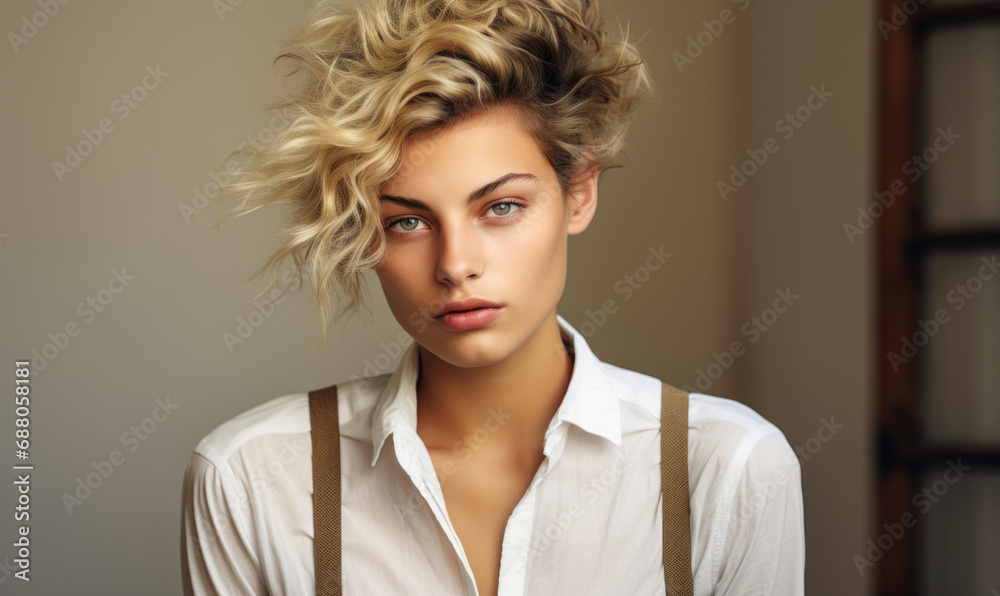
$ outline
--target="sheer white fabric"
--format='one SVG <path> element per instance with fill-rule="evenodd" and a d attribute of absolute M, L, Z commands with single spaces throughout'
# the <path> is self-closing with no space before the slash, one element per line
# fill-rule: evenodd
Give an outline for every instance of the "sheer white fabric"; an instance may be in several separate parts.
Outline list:
<path fill-rule="evenodd" d="M 545 434 L 544 461 L 508 521 L 502 543 L 499 595 L 663 595 L 659 432 L 660 380 L 597 360 L 581 335 L 559 316 L 560 331 L 575 353 L 572 379 L 562 403 Z M 185 594 L 314 594 L 311 446 L 307 395 L 297 394 L 275 398 L 220 425 L 198 444 L 185 473 L 183 490 L 182 561 Z M 431 594 L 446 596 L 478 594 L 469 564 L 446 510 L 439 479 L 416 429 L 417 344 L 411 344 L 393 373 L 339 384 L 342 443 L 344 588 L 346 595 Z M 780 431 L 747 406 L 722 398 L 692 393 L 689 416 L 689 466 L 694 594 L 804 594 L 804 529 L 799 462 Z M 482 433 L 475 432 L 464 445 L 472 449 L 504 421 L 504 411 L 486 414 Z"/>

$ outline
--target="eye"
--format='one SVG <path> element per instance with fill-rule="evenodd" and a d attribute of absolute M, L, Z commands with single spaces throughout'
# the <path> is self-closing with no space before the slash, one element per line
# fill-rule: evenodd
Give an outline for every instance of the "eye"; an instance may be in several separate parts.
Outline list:
<path fill-rule="evenodd" d="M 419 225 L 423 223 L 421 220 L 415 217 L 401 217 L 386 224 L 384 229 L 400 233 L 412 232 L 417 229 Z"/>
<path fill-rule="evenodd" d="M 494 204 L 489 207 L 488 212 L 494 214 L 496 219 L 502 219 L 510 216 L 525 207 L 519 202 L 511 200 L 506 200 Z"/>

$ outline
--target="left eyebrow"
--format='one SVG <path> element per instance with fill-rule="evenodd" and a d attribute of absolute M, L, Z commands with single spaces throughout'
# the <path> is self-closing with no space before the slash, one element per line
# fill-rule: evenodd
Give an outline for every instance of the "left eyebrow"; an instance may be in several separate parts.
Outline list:
<path fill-rule="evenodd" d="M 488 195 L 504 185 L 521 180 L 525 180 L 538 181 L 538 176 L 528 173 L 509 173 L 497 179 L 472 192 L 468 197 L 467 202 L 469 205 Z M 390 201 L 407 207 L 426 211 L 430 211 L 426 204 L 418 200 L 410 198 L 380 194 L 379 198 L 381 202 Z"/>

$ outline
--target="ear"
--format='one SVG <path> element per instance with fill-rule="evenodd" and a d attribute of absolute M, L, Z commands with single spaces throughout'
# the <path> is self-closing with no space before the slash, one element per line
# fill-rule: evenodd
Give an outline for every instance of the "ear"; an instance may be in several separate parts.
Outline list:
<path fill-rule="evenodd" d="M 589 166 L 580 171 L 574 178 L 572 186 L 573 190 L 569 194 L 567 202 L 567 218 L 566 222 L 567 234 L 572 235 L 580 234 L 588 227 L 596 212 L 598 195 L 598 180 L 599 170 L 597 166 Z M 592 156 L 588 152 L 588 158 Z"/>

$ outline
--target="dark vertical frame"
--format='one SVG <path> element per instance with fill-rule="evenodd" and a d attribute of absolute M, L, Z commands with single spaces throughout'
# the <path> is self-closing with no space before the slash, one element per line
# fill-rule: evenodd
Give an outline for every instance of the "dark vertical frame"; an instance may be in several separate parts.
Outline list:
<path fill-rule="evenodd" d="M 908 467 L 909 456 L 918 428 L 918 382 L 916 361 L 895 373 L 885 354 L 896 349 L 900 337 L 909 335 L 919 315 L 919 287 L 911 251 L 907 250 L 908 240 L 913 237 L 920 203 L 920 187 L 901 175 L 901 168 L 918 143 L 916 57 L 913 25 L 911 19 L 888 33 L 882 44 L 880 80 L 880 133 L 878 191 L 888 190 L 895 181 L 901 181 L 906 191 L 898 195 L 879 221 L 878 262 L 879 387 L 877 413 L 877 459 L 878 483 L 877 528 L 881 529 L 884 523 L 896 523 L 908 509 L 910 498 L 914 491 L 914 475 Z M 914 594 L 916 583 L 911 570 L 918 555 L 916 532 L 908 532 L 894 547 L 885 552 L 876 567 L 879 594 Z M 894 0 L 882 0 L 880 19 L 891 24 Z"/>
<path fill-rule="evenodd" d="M 880 19 L 895 26 L 881 42 L 879 81 L 880 138 L 878 153 L 878 191 L 887 191 L 895 182 L 906 188 L 884 212 L 878 223 L 878 388 L 876 449 L 878 480 L 877 514 L 873 537 L 884 533 L 884 524 L 895 524 L 909 511 L 923 471 L 940 466 L 949 458 L 958 457 L 975 465 L 1000 466 L 1000 445 L 988 447 L 926 441 L 922 433 L 921 390 L 921 353 L 895 373 L 886 353 L 897 350 L 902 337 L 911 337 L 921 316 L 923 275 L 927 257 L 936 251 L 1000 246 L 1000 226 L 972 226 L 943 230 L 927 228 L 923 214 L 922 179 L 913 184 L 901 174 L 902 164 L 920 150 L 923 100 L 922 69 L 924 40 L 932 29 L 1000 19 L 1000 0 L 974 2 L 948 7 L 922 6 L 902 24 L 893 23 L 894 6 L 902 9 L 904 0 L 880 0 Z M 876 564 L 878 594 L 888 596 L 920 594 L 920 524 L 910 529 Z"/>

